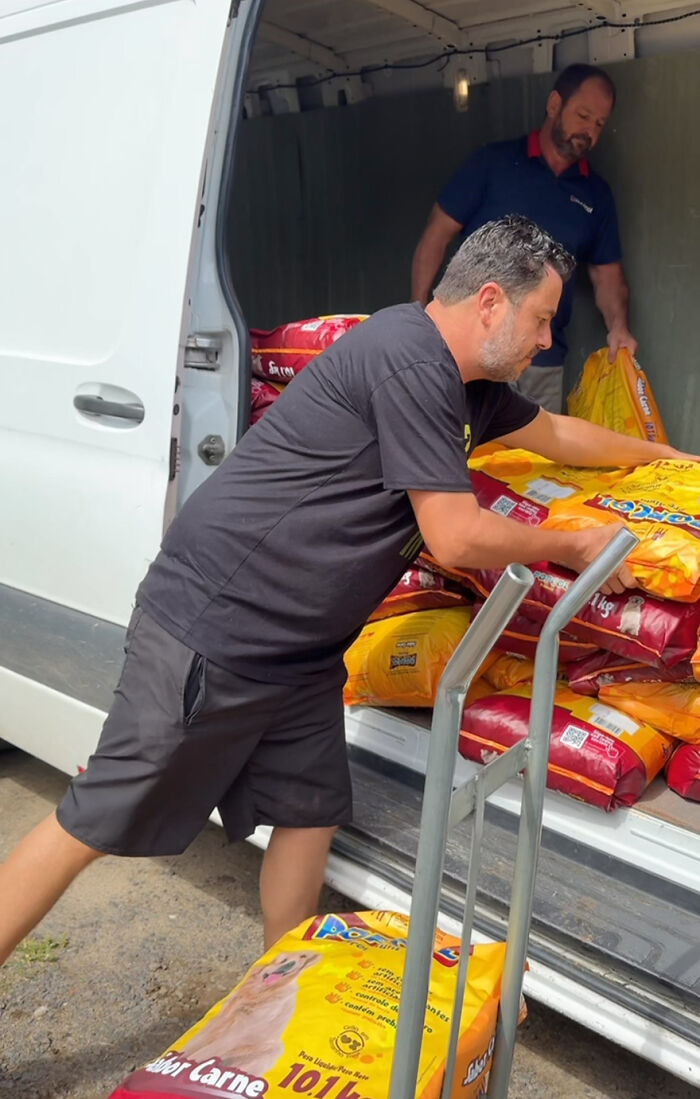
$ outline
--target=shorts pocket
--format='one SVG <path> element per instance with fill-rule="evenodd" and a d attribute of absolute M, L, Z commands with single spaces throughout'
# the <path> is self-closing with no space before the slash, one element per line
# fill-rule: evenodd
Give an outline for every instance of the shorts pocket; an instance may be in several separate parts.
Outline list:
<path fill-rule="evenodd" d="M 206 690 L 206 659 L 198 653 L 194 653 L 185 682 L 183 693 L 183 717 L 185 726 L 190 726 L 203 709 Z"/>
<path fill-rule="evenodd" d="M 143 613 L 142 609 L 137 603 L 132 613 L 126 630 L 123 648 L 125 655 L 127 654 L 132 640 L 140 619 Z"/>

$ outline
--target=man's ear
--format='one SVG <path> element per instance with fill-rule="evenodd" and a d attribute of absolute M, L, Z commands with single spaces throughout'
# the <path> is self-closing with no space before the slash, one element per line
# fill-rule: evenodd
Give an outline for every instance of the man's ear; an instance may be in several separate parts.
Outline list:
<path fill-rule="evenodd" d="M 496 313 L 498 313 L 506 299 L 504 292 L 497 282 L 488 282 L 481 287 L 477 293 L 477 305 L 482 324 L 489 326 Z"/>
<path fill-rule="evenodd" d="M 562 104 L 562 99 L 559 92 L 552 90 L 549 95 L 546 104 L 546 114 L 549 119 L 554 118 L 560 111 Z"/>

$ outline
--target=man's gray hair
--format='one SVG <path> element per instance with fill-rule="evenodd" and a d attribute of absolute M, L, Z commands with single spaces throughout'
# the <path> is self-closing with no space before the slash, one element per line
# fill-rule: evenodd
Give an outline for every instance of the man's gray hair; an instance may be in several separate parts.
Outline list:
<path fill-rule="evenodd" d="M 574 270 L 575 260 L 556 240 L 530 220 L 520 215 L 509 215 L 498 220 L 487 222 L 467 237 L 451 260 L 434 292 L 434 296 L 443 306 L 456 304 L 474 295 L 485 283 L 494 282 L 499 285 L 511 302 L 516 303 L 537 287 L 549 266 L 566 282 Z"/>

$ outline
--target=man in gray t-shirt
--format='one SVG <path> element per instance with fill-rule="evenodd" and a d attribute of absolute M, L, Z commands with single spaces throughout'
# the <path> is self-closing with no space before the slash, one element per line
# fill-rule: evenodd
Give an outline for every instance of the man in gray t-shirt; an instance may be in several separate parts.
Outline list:
<path fill-rule="evenodd" d="M 579 420 L 549 414 L 510 389 L 538 351 L 550 345 L 550 325 L 573 260 L 550 237 L 524 218 L 511 217 L 483 226 L 463 243 L 426 309 L 414 304 L 384 310 L 347 334 L 298 377 L 225 462 L 183 507 L 142 585 L 127 636 L 127 658 L 96 752 L 57 809 L 27 837 L 0 871 L 0 962 L 47 911 L 80 870 L 101 854 L 144 855 L 182 852 L 218 806 L 229 837 L 244 838 L 261 822 L 274 826 L 260 879 L 266 946 L 315 911 L 329 845 L 335 828 L 351 819 L 351 797 L 342 716 L 343 652 L 425 543 L 444 566 L 479 568 L 551 560 L 580 571 L 616 533 L 610 526 L 572 533 L 531 528 L 479 507 L 470 485 L 464 450 L 492 438 L 579 465 L 636 465 L 662 457 L 680 457 L 672 448 L 620 436 Z M 617 592 L 633 583 L 624 565 L 608 584 Z"/>

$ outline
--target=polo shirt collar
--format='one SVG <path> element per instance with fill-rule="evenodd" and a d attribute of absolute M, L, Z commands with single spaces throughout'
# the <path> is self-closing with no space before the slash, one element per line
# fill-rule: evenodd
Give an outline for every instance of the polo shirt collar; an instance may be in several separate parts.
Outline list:
<path fill-rule="evenodd" d="M 529 158 L 542 158 L 542 153 L 540 139 L 540 130 L 532 130 L 527 137 L 527 154 Z M 580 158 L 575 165 L 582 176 L 588 177 L 590 172 L 589 161 L 585 158 Z"/>

